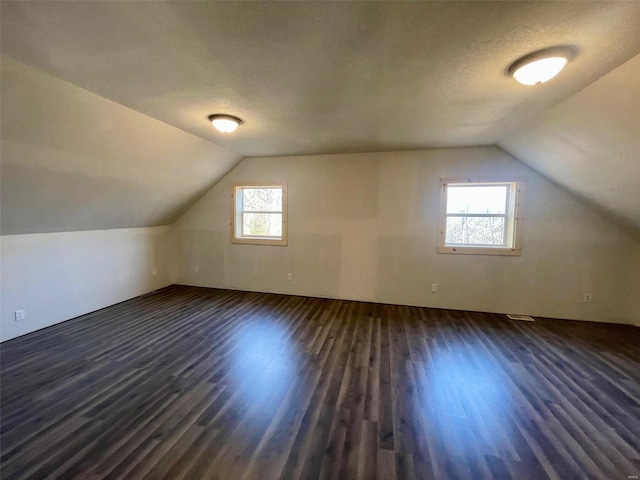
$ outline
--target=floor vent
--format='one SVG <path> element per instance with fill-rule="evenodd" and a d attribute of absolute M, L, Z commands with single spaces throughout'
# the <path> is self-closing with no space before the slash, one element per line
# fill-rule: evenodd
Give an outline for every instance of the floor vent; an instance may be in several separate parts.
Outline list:
<path fill-rule="evenodd" d="M 507 317 L 513 320 L 526 321 L 531 322 L 536 321 L 531 316 L 523 315 L 514 315 L 508 314 Z"/>

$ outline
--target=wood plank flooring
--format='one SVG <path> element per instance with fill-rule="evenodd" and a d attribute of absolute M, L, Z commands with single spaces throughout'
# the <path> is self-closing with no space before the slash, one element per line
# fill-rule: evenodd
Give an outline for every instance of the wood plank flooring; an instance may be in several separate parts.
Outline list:
<path fill-rule="evenodd" d="M 616 325 L 550 320 L 520 322 L 498 315 L 178 286 L 169 287 L 151 296 L 138 298 L 1 344 L 1 478 L 6 479 L 320 479 L 628 479 L 640 476 L 640 329 Z"/>

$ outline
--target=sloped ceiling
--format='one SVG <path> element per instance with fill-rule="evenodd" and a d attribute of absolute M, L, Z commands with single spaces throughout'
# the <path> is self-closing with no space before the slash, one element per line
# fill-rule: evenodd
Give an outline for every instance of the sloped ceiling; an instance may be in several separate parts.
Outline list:
<path fill-rule="evenodd" d="M 2 96 L 2 234 L 154 225 L 169 223 L 242 156 L 258 156 L 398 150 L 499 143 L 543 172 L 545 167 L 521 146 L 507 142 L 511 133 L 636 55 L 640 50 L 640 2 L 114 2 L 1 2 Z M 559 78 L 536 88 L 520 86 L 504 73 L 510 62 L 533 50 L 559 44 L 573 44 L 580 52 Z M 207 115 L 221 112 L 238 115 L 246 122 L 235 134 L 225 136 L 214 131 L 206 120 Z M 601 196 L 593 202 L 609 202 L 609 208 L 634 224 L 632 194 L 617 205 Z M 558 178 L 570 173 L 570 168 L 557 171 Z M 580 188 L 556 179 L 580 194 Z"/>
<path fill-rule="evenodd" d="M 598 207 L 614 218 L 622 225 L 631 228 L 640 239 L 640 54 L 619 67 L 567 100 L 551 108 L 535 119 L 505 137 L 499 144 L 504 149 L 547 177 Z"/>
<path fill-rule="evenodd" d="M 204 140 L 7 58 L 2 58 L 1 120 L 1 230 L 2 235 L 152 226 L 171 224 L 240 159 L 238 155 Z"/>
<path fill-rule="evenodd" d="M 2 49 L 6 54 L 98 94 L 247 156 L 376 151 L 495 144 L 513 125 L 570 96 L 636 54 L 640 46 L 640 2 L 90 2 L 3 2 Z M 537 89 L 523 87 L 504 74 L 509 63 L 536 49 L 560 44 L 573 44 L 581 51 L 559 80 Z M 245 119 L 244 127 L 233 136 L 217 135 L 206 121 L 207 114 L 227 112 Z"/>

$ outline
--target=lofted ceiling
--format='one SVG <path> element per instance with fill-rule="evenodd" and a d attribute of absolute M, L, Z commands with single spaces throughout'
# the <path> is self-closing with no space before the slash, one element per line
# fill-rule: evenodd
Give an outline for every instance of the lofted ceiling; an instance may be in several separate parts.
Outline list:
<path fill-rule="evenodd" d="M 89 92 L 8 58 L 2 58 L 1 120 L 0 209 L 2 235 L 139 227 L 171 224 L 233 166 L 240 160 L 238 155 L 212 143 Z"/>
<path fill-rule="evenodd" d="M 510 128 L 574 93 L 638 53 L 640 33 L 640 2 L 128 2 L 31 1 L 2 3 L 2 50 L 6 55 L 145 114 L 247 156 L 376 151 L 495 144 Z M 503 73 L 512 61 L 537 49 L 559 44 L 573 44 L 581 52 L 559 79 L 536 89 L 521 86 Z M 217 135 L 205 119 L 211 113 L 233 113 L 246 121 L 234 136 Z"/>
<path fill-rule="evenodd" d="M 630 80 L 639 71 L 626 63 L 640 52 L 640 2 L 614 1 L 594 2 L 151 2 L 3 1 L 1 7 L 2 97 L 2 234 L 153 225 L 171 222 L 241 157 L 421 149 L 496 144 L 640 232 L 637 167 L 630 166 L 625 177 L 613 171 L 637 163 L 637 84 Z M 521 56 L 541 48 L 570 44 L 580 52 L 558 78 L 538 87 L 523 87 L 504 73 L 509 64 Z M 210 113 L 230 113 L 246 121 L 234 135 L 217 134 L 206 120 Z M 618 88 L 635 90 L 636 98 L 626 98 Z M 599 128 L 600 122 L 610 122 L 611 127 Z"/>
<path fill-rule="evenodd" d="M 591 203 L 622 225 L 640 235 L 640 54 L 625 63 L 572 97 L 549 109 L 539 116 L 505 137 L 500 143 L 501 147 L 547 177 Z"/>

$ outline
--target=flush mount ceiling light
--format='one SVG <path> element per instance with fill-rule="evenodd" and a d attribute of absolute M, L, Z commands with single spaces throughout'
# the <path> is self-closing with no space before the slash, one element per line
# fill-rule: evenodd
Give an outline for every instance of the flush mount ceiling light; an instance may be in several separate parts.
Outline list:
<path fill-rule="evenodd" d="M 512 63 L 507 69 L 507 73 L 512 76 L 520 83 L 526 85 L 538 85 L 544 83 L 557 75 L 575 55 L 575 49 L 571 47 L 563 47 L 550 48 L 534 52 L 519 59 Z"/>
<path fill-rule="evenodd" d="M 242 125 L 242 120 L 237 117 L 229 115 L 223 114 L 215 114 L 208 117 L 214 127 L 219 131 L 225 133 L 230 133 L 236 130 L 241 123 Z"/>

